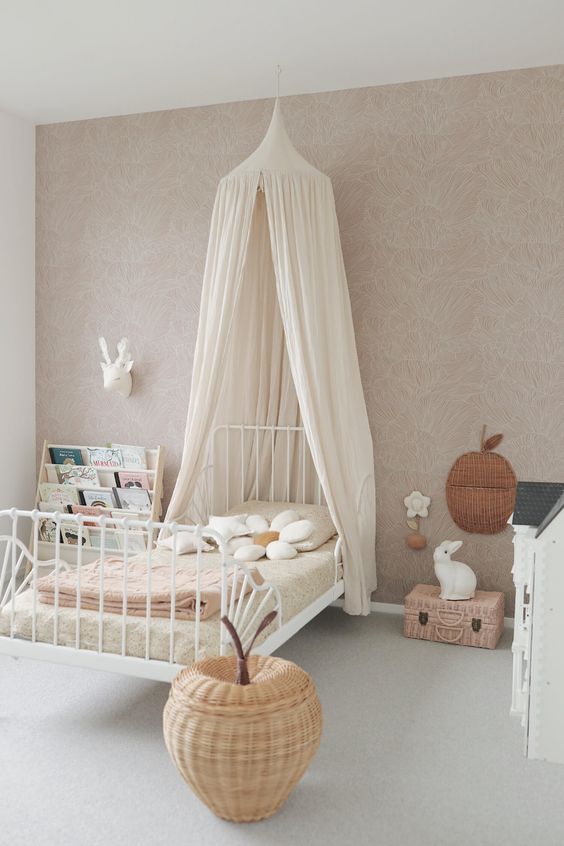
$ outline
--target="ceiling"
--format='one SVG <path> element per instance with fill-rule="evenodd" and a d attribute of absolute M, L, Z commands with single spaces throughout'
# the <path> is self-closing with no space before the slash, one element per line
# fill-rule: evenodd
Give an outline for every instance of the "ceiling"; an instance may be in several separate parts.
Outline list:
<path fill-rule="evenodd" d="M 564 63 L 564 2 L 560 0 L 278 0 L 95 0 L 0 0 L 0 108 L 39 123 L 46 123 L 274 96 L 274 67 L 282 65 L 281 94 L 306 93 L 508 69 Z"/>

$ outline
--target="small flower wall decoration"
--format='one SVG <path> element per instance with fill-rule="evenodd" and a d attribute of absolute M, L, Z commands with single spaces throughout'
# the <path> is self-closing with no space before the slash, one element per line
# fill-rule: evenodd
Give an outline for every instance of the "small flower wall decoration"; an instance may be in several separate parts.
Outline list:
<path fill-rule="evenodd" d="M 431 501 L 431 498 L 424 495 L 419 491 L 414 490 L 410 495 L 404 498 L 404 504 L 407 509 L 407 518 L 413 518 L 417 516 L 422 517 L 428 517 L 428 507 Z"/>
<path fill-rule="evenodd" d="M 418 550 L 425 548 L 427 541 L 426 537 L 420 533 L 420 519 L 428 516 L 428 510 L 432 499 L 415 489 L 412 493 L 404 498 L 404 504 L 407 510 L 407 525 L 413 531 L 406 537 L 406 543 L 411 549 Z"/>

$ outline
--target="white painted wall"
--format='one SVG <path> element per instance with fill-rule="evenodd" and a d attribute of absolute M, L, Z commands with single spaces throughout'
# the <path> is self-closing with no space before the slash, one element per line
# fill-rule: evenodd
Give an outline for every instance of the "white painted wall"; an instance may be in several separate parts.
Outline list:
<path fill-rule="evenodd" d="M 28 508 L 33 507 L 35 480 L 35 188 L 35 128 L 33 124 L 0 111 L 0 509 L 13 506 Z"/>

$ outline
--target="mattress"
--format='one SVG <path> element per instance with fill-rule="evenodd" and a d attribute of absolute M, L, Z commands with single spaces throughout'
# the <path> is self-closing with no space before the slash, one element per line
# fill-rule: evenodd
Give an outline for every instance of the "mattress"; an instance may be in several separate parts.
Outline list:
<path fill-rule="evenodd" d="M 336 541 L 333 539 L 314 551 L 302 553 L 290 560 L 271 561 L 264 559 L 255 563 L 266 582 L 277 587 L 280 593 L 282 609 L 282 622 L 286 623 L 333 586 L 335 575 L 334 550 Z M 195 659 L 195 623 L 191 621 L 176 621 L 174 625 L 174 662 L 186 665 Z M 151 617 L 150 628 L 149 658 L 168 661 L 170 656 L 170 620 Z M 146 657 L 146 618 L 126 616 L 126 656 Z M 199 659 L 219 654 L 220 645 L 220 613 L 200 622 Z M 16 598 L 14 620 L 14 633 L 16 637 L 31 640 L 33 595 L 30 589 Z M 121 654 L 122 649 L 122 615 L 104 613 L 103 618 L 103 653 Z M 99 613 L 94 611 L 80 610 L 80 649 L 97 651 L 99 640 Z M 36 641 L 53 643 L 55 612 L 54 606 L 36 602 Z M 76 647 L 76 608 L 58 608 L 58 645 Z M 0 614 L 0 635 L 10 636 L 11 603 Z M 220 568 L 220 554 L 214 552 L 203 554 L 205 568 Z M 178 556 L 177 566 L 195 567 L 195 555 Z M 171 553 L 161 549 L 153 552 L 153 560 L 164 563 Z M 261 608 L 260 619 L 275 606 L 273 597 Z M 272 625 L 256 641 L 257 645 L 274 631 Z M 261 621 L 257 616 L 256 625 Z"/>

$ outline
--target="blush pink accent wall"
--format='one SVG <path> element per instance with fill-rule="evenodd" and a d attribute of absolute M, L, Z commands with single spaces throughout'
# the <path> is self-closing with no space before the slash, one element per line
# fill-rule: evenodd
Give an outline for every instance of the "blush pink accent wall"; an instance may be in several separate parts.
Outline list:
<path fill-rule="evenodd" d="M 449 467 L 460 453 L 477 447 L 481 425 L 506 434 L 501 449 L 522 479 L 564 480 L 564 66 L 284 98 L 282 105 L 289 133 L 299 151 L 333 180 L 356 329 L 360 363 L 375 446 L 376 463 L 379 583 L 376 599 L 399 602 L 415 582 L 432 582 L 432 547 L 446 538 L 465 540 L 458 557 L 476 568 L 480 588 L 511 591 L 511 531 L 493 537 L 468 535 L 454 527 L 445 505 L 444 486 Z M 166 490 L 169 494 L 180 459 L 210 214 L 218 180 L 256 148 L 268 124 L 273 102 L 258 101 L 43 126 L 37 132 L 37 432 L 39 441 L 161 443 L 167 446 Z M 133 394 L 129 400 L 103 393 L 96 338 L 103 333 L 113 346 L 123 333 L 129 336 L 135 361 Z M 421 523 L 430 545 L 423 553 L 406 549 L 404 496 L 415 487 L 433 497 L 430 518 Z"/>

